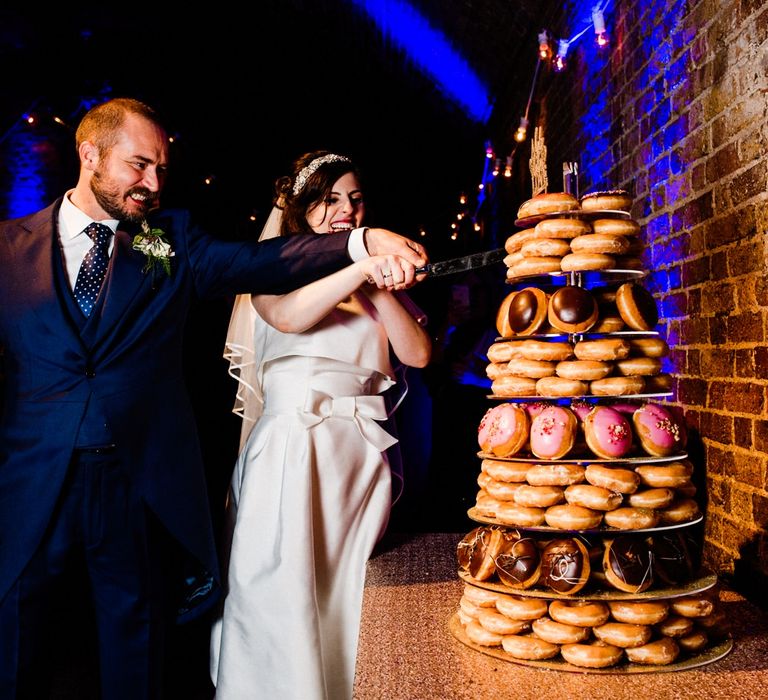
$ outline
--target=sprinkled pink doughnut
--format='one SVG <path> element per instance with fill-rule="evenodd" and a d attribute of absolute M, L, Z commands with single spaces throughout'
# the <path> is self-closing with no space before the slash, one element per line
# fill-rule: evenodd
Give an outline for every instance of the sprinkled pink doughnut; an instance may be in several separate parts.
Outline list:
<path fill-rule="evenodd" d="M 530 422 L 526 410 L 518 404 L 510 403 L 504 403 L 488 409 L 481 421 L 478 430 L 478 443 L 483 452 L 490 453 L 501 457 L 505 457 L 513 455 L 520 451 L 527 441 Z"/>
<path fill-rule="evenodd" d="M 595 406 L 584 420 L 585 439 L 590 450 L 598 456 L 605 459 L 613 459 L 620 458 L 626 455 L 632 447 L 632 435 L 631 424 L 625 415 L 608 406 Z"/>
<path fill-rule="evenodd" d="M 654 456 L 666 456 L 680 452 L 685 448 L 687 440 L 687 433 L 684 426 L 669 409 L 659 404 L 648 403 L 636 410 L 632 417 L 638 439 L 643 450 L 648 454 Z"/>
<path fill-rule="evenodd" d="M 532 420 L 530 432 L 530 448 L 534 455 L 542 459 L 557 459 L 562 457 L 570 451 L 575 443 L 577 423 L 575 414 L 569 408 L 554 405 L 546 408 Z"/>

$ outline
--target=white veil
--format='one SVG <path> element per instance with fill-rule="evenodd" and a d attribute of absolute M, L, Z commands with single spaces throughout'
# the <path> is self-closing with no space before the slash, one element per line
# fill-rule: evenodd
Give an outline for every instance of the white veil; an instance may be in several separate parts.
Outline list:
<path fill-rule="evenodd" d="M 226 338 L 223 356 L 229 363 L 228 373 L 238 382 L 233 412 L 242 418 L 239 450 L 242 450 L 251 431 L 262 412 L 263 400 L 258 374 L 259 366 L 256 355 L 254 329 L 257 313 L 252 305 L 250 294 L 242 294 L 237 296 L 234 303 Z M 282 218 L 282 209 L 274 205 L 258 239 L 260 241 L 279 236 Z"/>

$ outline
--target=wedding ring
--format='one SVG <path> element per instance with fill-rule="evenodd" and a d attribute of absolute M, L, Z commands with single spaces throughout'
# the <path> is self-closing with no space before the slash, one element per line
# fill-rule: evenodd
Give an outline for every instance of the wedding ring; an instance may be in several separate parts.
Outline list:
<path fill-rule="evenodd" d="M 387 274 L 383 274 L 384 279 L 385 278 L 392 277 L 392 274 L 390 273 L 385 273 Z"/>
<path fill-rule="evenodd" d="M 368 284 L 372 284 L 374 283 L 374 279 L 370 276 L 367 276 L 367 282 Z"/>

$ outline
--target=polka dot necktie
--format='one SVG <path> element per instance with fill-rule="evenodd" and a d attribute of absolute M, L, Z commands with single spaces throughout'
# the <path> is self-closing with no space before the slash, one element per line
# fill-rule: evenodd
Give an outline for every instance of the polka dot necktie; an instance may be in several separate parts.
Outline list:
<path fill-rule="evenodd" d="M 109 261 L 109 242 L 113 232 L 108 226 L 94 222 L 89 225 L 84 231 L 93 241 L 93 245 L 84 258 L 75 283 L 74 292 L 75 299 L 86 317 L 91 314 L 105 276 Z"/>

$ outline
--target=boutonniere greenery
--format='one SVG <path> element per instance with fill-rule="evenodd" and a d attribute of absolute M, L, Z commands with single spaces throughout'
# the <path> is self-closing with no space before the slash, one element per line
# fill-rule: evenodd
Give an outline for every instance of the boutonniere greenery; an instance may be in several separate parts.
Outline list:
<path fill-rule="evenodd" d="M 162 229 L 150 227 L 146 220 L 143 220 L 141 225 L 142 229 L 141 233 L 137 234 L 133 239 L 132 248 L 144 254 L 147 258 L 146 263 L 143 269 L 144 273 L 154 272 L 155 268 L 159 263 L 165 273 L 170 276 L 171 271 L 170 258 L 176 255 L 165 238 L 166 234 Z"/>

